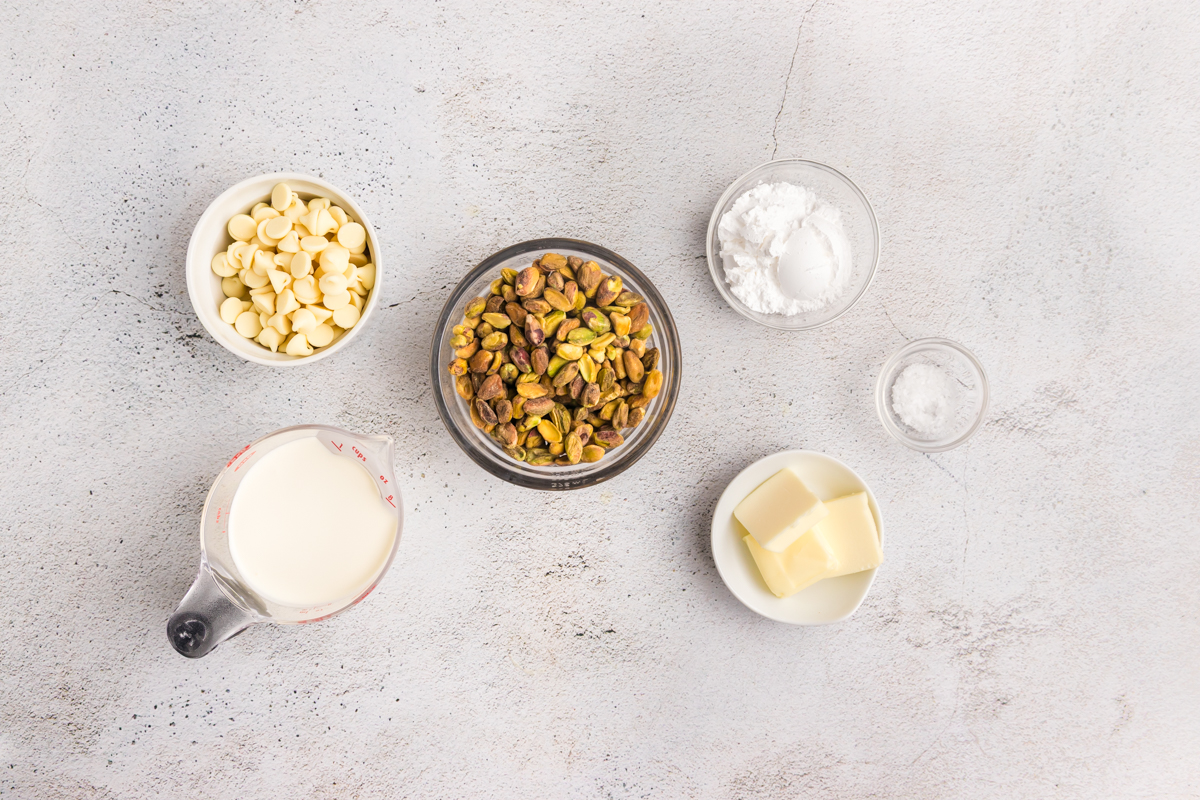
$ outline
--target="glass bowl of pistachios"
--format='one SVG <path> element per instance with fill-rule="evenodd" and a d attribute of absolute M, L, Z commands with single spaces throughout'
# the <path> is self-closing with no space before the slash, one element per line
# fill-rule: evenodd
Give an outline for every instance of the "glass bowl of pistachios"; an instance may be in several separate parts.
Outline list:
<path fill-rule="evenodd" d="M 644 273 L 626 259 L 599 245 L 575 239 L 545 238 L 512 245 L 486 258 L 468 273 L 449 295 L 435 328 L 430 356 L 435 404 L 450 435 L 471 459 L 491 474 L 516 485 L 545 490 L 568 490 L 596 485 L 627 470 L 651 449 L 670 421 L 680 387 L 681 350 L 676 325 L 662 297 Z"/>

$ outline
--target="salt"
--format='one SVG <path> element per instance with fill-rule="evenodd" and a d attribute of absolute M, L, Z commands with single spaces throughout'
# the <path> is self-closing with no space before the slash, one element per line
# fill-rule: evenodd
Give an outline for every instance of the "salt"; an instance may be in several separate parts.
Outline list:
<path fill-rule="evenodd" d="M 939 368 L 928 364 L 914 363 L 906 367 L 894 381 L 891 391 L 892 408 L 903 423 L 922 435 L 935 436 L 943 433 L 955 416 L 959 402 L 958 392 L 951 378 Z"/>

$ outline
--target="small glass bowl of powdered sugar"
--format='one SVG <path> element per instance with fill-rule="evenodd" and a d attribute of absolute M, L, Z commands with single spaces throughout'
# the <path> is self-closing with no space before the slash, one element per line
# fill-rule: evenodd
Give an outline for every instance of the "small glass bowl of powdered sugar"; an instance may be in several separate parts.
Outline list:
<path fill-rule="evenodd" d="M 886 362 L 877 381 L 875 393 L 877 411 L 885 429 L 896 439 L 910 448 L 926 453 L 946 451 L 961 445 L 979 428 L 986 414 L 989 392 L 986 376 L 978 359 L 962 345 L 943 338 L 927 338 L 909 342 Z"/>
<path fill-rule="evenodd" d="M 874 275 L 879 256 L 879 232 L 875 215 L 864 194 L 851 180 L 830 166 L 799 159 L 770 161 L 750 171 L 729 186 L 716 205 L 708 227 L 707 256 L 711 276 L 720 294 L 738 313 L 765 326 L 786 330 L 804 330 L 819 327 L 843 315 L 863 296 Z"/>

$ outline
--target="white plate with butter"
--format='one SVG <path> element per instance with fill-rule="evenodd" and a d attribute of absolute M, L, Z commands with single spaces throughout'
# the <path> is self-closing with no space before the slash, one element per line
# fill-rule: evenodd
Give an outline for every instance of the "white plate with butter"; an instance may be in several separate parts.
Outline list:
<path fill-rule="evenodd" d="M 819 625 L 841 621 L 853 614 L 868 593 L 875 576 L 875 569 L 820 581 L 789 597 L 779 598 L 769 590 L 743 539 L 747 532 L 732 514 L 736 506 L 762 484 L 781 470 L 790 467 L 816 496 L 825 502 L 858 492 L 864 492 L 877 529 L 881 547 L 884 540 L 884 527 L 877 503 L 869 487 L 852 469 L 832 457 L 812 451 L 797 450 L 778 453 L 762 459 L 743 470 L 728 486 L 719 500 L 713 517 L 711 543 L 715 564 L 724 582 L 737 599 L 752 610 L 772 620 L 799 625 Z"/>

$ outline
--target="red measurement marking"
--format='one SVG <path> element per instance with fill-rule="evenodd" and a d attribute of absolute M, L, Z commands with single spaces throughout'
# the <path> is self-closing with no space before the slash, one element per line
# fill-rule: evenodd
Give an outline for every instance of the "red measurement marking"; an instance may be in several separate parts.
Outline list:
<path fill-rule="evenodd" d="M 366 459 L 365 455 L 356 447 L 352 447 L 352 450 L 356 456 L 358 458 L 365 463 Z"/>
<path fill-rule="evenodd" d="M 388 484 L 390 482 L 382 475 L 380 475 L 379 478 L 384 484 Z"/>
<path fill-rule="evenodd" d="M 336 447 L 339 452 L 341 452 L 344 446 L 331 440 L 331 444 L 332 444 Z"/>
<path fill-rule="evenodd" d="M 247 463 L 250 458 L 252 458 L 256 451 L 253 451 L 243 459 L 238 464 L 234 469 L 235 472 L 239 470 L 243 466 Z M 245 450 L 241 451 L 245 453 Z"/>
<path fill-rule="evenodd" d="M 393 501 L 394 496 L 393 495 L 389 495 L 389 496 L 385 498 L 394 508 L 396 507 L 395 503 Z"/>
<path fill-rule="evenodd" d="M 250 445 L 246 445 L 242 450 L 237 453 L 228 461 L 226 466 L 227 468 L 233 464 L 240 456 L 247 451 Z"/>

